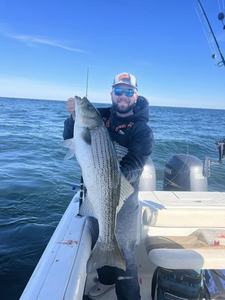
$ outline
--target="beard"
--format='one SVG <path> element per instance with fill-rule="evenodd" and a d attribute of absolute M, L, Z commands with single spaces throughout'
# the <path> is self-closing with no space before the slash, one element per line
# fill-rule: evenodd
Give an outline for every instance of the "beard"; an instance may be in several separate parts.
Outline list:
<path fill-rule="evenodd" d="M 125 114 L 129 112 L 134 108 L 136 104 L 134 103 L 125 105 L 121 105 L 120 102 L 118 103 L 113 102 L 112 107 L 113 105 L 113 110 L 120 113 L 121 114 Z"/>

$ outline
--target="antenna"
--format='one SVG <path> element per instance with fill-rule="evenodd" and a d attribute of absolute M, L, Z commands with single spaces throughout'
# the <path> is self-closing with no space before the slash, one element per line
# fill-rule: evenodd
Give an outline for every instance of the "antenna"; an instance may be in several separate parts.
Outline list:
<path fill-rule="evenodd" d="M 86 98 L 88 98 L 88 81 L 89 69 L 89 65 L 87 68 L 87 75 L 86 88 Z"/>
<path fill-rule="evenodd" d="M 221 51 L 218 43 L 215 36 L 211 26 L 205 12 L 201 3 L 200 0 L 198 0 L 196 1 L 200 3 L 199 4 L 201 7 L 203 13 L 205 17 L 211 32 L 213 36 L 214 40 L 216 44 L 221 57 L 222 61 L 217 64 L 217 66 L 225 66 L 225 60 Z M 219 19 L 219 20 L 223 20 L 223 16 L 221 15 Z M 211 57 L 215 58 L 216 56 L 215 54 Z"/>

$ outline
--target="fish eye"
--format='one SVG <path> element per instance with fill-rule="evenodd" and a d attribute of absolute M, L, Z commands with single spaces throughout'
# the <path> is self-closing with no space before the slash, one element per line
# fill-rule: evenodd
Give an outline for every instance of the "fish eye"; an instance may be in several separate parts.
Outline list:
<path fill-rule="evenodd" d="M 92 105 L 88 104 L 87 108 L 89 109 L 93 109 Z"/>

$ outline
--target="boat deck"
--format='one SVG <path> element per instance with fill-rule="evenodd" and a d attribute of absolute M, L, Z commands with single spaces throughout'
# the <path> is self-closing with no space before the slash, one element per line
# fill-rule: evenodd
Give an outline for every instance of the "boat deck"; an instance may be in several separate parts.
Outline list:
<path fill-rule="evenodd" d="M 156 192 L 139 192 L 140 208 L 137 242 L 135 248 L 141 294 L 143 300 L 151 299 L 151 284 L 153 273 L 157 266 L 162 266 L 175 269 L 181 267 L 181 262 L 183 263 L 182 268 L 206 268 L 214 269 L 218 268 L 225 269 L 225 258 L 223 246 L 215 247 L 209 246 L 200 250 L 193 248 L 193 244 L 190 244 L 192 248 L 182 247 L 175 250 L 162 247 L 153 247 L 150 252 L 145 241 L 150 239 L 151 244 L 156 237 L 187 237 L 199 230 L 225 230 L 225 193 L 213 192 Z M 86 263 L 90 254 L 91 248 L 91 238 L 86 223 L 86 218 L 77 217 L 78 209 L 77 196 L 75 196 L 68 207 L 40 260 L 21 297 L 20 300 L 37 299 L 47 300 L 52 299 L 56 300 L 63 299 L 67 300 L 76 299 L 85 299 L 90 289 L 96 281 L 97 271 L 92 271 L 87 278 L 86 271 Z M 112 291 L 101 299 L 115 299 L 115 292 Z M 195 264 L 190 264 L 191 260 Z"/>

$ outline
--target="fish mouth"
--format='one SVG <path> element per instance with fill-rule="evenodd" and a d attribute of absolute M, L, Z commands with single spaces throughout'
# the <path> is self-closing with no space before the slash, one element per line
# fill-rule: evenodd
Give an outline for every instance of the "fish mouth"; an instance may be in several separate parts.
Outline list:
<path fill-rule="evenodd" d="M 77 96 L 74 97 L 75 103 L 75 105 L 78 107 L 83 106 L 83 101 L 84 103 L 83 99 L 80 98 L 82 97 Z"/>
<path fill-rule="evenodd" d="M 78 103 L 82 101 L 81 97 L 77 96 L 74 97 L 75 101 L 79 102 Z"/>

